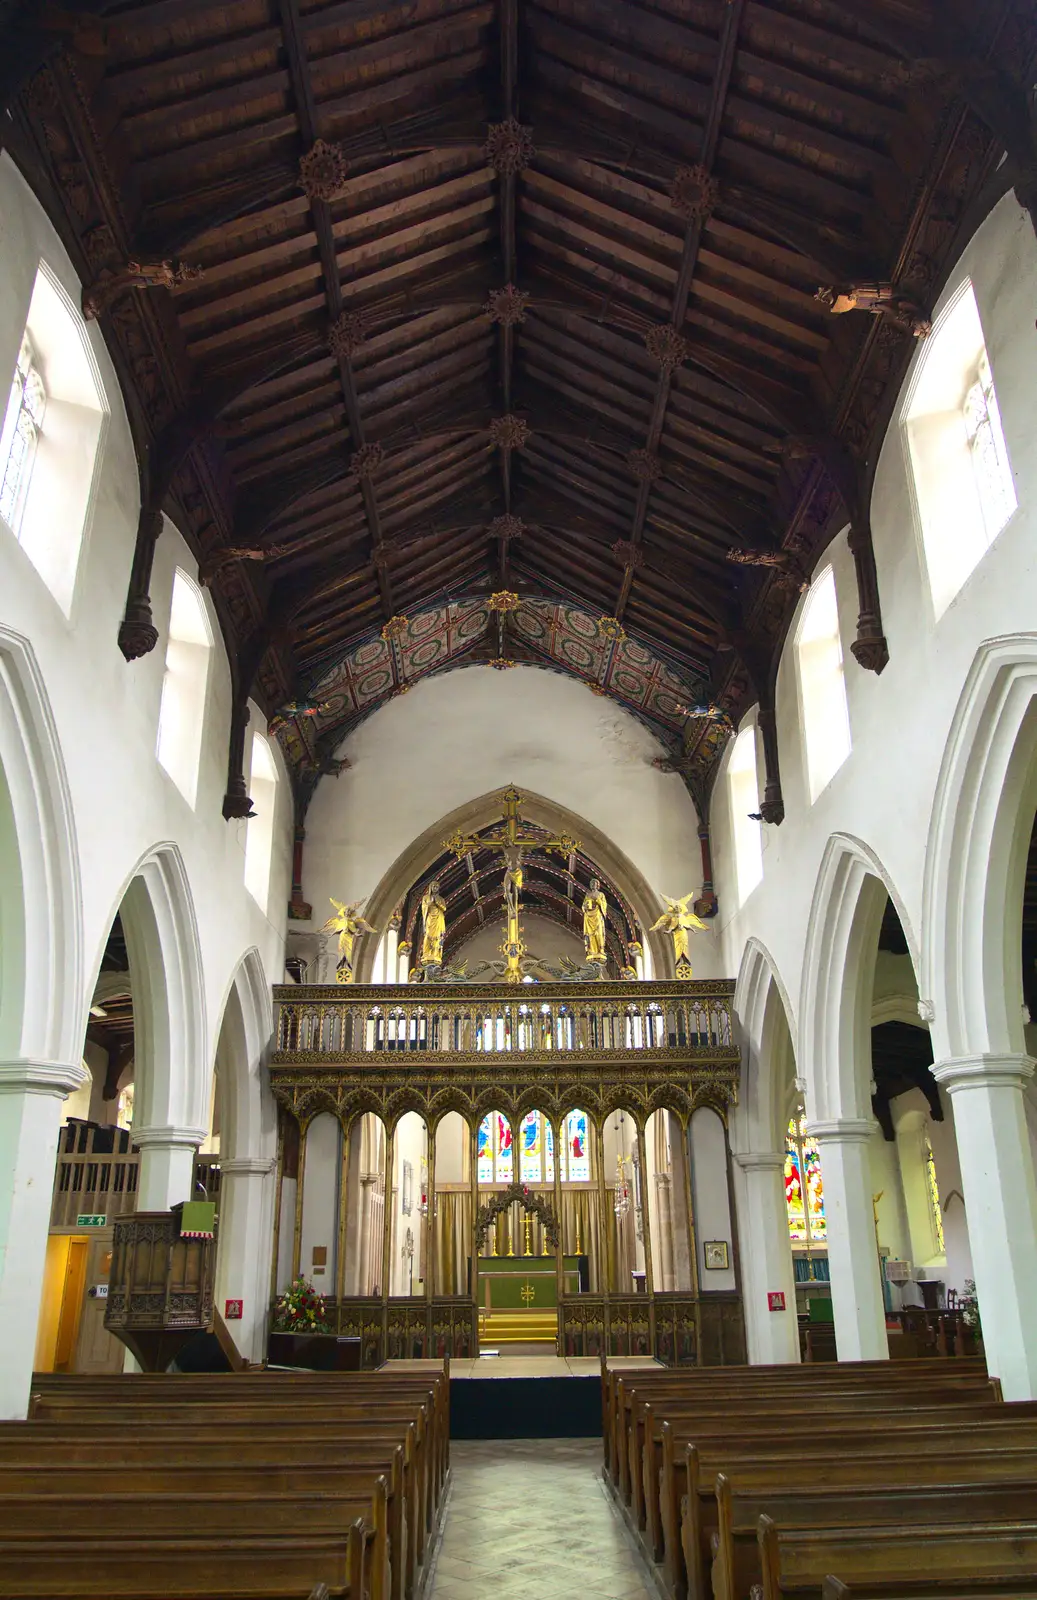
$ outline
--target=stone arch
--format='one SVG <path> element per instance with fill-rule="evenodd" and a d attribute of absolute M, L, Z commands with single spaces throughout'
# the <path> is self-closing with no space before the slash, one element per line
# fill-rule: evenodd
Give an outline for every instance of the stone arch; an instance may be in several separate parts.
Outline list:
<path fill-rule="evenodd" d="M 868 1119 L 870 1112 L 866 1081 L 861 1079 L 859 1064 L 870 1060 L 870 1034 L 874 978 L 879 932 L 888 895 L 893 902 L 903 927 L 914 969 L 918 970 L 918 944 L 902 899 L 881 862 L 870 848 L 852 835 L 834 834 L 827 843 L 815 887 L 805 943 L 797 1041 L 801 1076 L 805 1079 L 808 1116 L 814 1122 Z"/>
<path fill-rule="evenodd" d="M 220 1079 L 221 1121 L 221 1154 L 233 1158 L 269 1154 L 277 1131 L 272 1099 L 263 1093 L 265 1056 L 270 1045 L 272 1029 L 269 987 L 258 950 L 254 946 L 241 958 L 230 981 L 216 1032 L 215 1057 Z"/>
<path fill-rule="evenodd" d="M 122 916 L 135 998 L 136 1062 L 135 1128 L 139 1129 L 181 1129 L 196 1135 L 199 1144 L 207 1132 L 210 1061 L 207 1037 L 204 975 L 195 910 L 183 858 L 177 845 L 167 841 L 152 848 L 133 867 L 107 922 L 109 928 L 117 911 Z M 80 1028 L 85 1027 L 85 1015 L 80 1016 Z"/>
<path fill-rule="evenodd" d="M 556 832 L 579 837 L 586 853 L 616 885 L 634 911 L 650 944 L 655 974 L 660 978 L 673 977 L 673 958 L 669 938 L 647 932 L 664 907 L 638 868 L 599 829 L 566 807 L 523 788 L 523 811 L 528 820 Z M 500 788 L 495 789 L 449 813 L 416 838 L 386 872 L 366 904 L 365 917 L 378 931 L 384 930 L 397 903 L 443 852 L 443 840 L 456 831 L 469 833 L 487 826 L 500 816 Z M 368 936 L 359 950 L 357 965 L 358 981 L 370 982 L 379 940 Z"/>
<path fill-rule="evenodd" d="M 740 1031 L 743 1056 L 738 1105 L 730 1118 L 733 1149 L 738 1150 L 778 1151 L 784 1147 L 789 1079 L 796 1079 L 795 1018 L 788 990 L 769 951 L 756 937 L 747 940 L 737 981 L 733 1007 Z"/>
<path fill-rule="evenodd" d="M 1025 1053 L 1020 933 L 1026 857 L 1037 801 L 1037 632 L 998 637 L 984 642 L 976 653 L 954 714 L 935 791 L 926 850 L 922 918 L 921 1004 L 931 1017 L 936 1060 L 986 1054 Z"/>
<path fill-rule="evenodd" d="M 82 1051 L 83 985 L 82 901 L 75 822 L 70 790 L 53 713 L 34 650 L 27 639 L 0 626 L 0 949 L 0 1059 L 78 1064 Z"/>

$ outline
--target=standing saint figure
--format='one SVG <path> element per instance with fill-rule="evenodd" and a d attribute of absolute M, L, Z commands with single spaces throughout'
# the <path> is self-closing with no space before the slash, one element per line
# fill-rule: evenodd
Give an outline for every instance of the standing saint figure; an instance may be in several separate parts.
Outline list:
<path fill-rule="evenodd" d="M 596 877 L 591 879 L 589 890 L 582 903 L 583 927 L 587 963 L 605 965 L 607 959 L 605 944 L 607 903 L 599 881 Z"/>
<path fill-rule="evenodd" d="M 353 948 L 358 934 L 365 932 L 374 933 L 375 929 L 359 914 L 364 902 L 360 901 L 348 904 L 339 902 L 331 896 L 330 901 L 337 913 L 325 923 L 321 932 L 336 931 L 339 935 L 339 958 L 336 969 L 336 982 L 342 984 L 354 982 L 353 959 Z"/>
<path fill-rule="evenodd" d="M 440 967 L 443 962 L 443 949 L 446 927 L 446 902 L 440 894 L 438 880 L 429 883 L 421 902 L 421 909 L 423 924 L 422 941 L 418 966 Z"/>
<path fill-rule="evenodd" d="M 691 968 L 689 954 L 689 931 L 693 929 L 707 931 L 708 925 L 690 910 L 689 903 L 693 897 L 693 891 L 678 900 L 663 895 L 667 909 L 649 931 L 664 931 L 670 934 L 673 945 L 675 963 L 678 977 L 691 977 Z"/>

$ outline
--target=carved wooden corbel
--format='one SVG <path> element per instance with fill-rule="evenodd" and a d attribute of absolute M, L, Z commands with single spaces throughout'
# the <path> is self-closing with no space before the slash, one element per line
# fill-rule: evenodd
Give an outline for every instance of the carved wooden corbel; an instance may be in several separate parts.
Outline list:
<path fill-rule="evenodd" d="M 842 315 L 858 311 L 883 318 L 917 339 L 925 339 L 932 331 L 932 321 L 924 315 L 922 307 L 909 296 L 888 282 L 870 282 L 840 286 L 820 286 L 816 292 L 815 299 L 828 308 L 833 315 Z"/>
<path fill-rule="evenodd" d="M 765 788 L 760 807 L 760 816 L 765 823 L 778 826 L 784 821 L 785 813 L 781 783 L 779 749 L 774 706 L 760 698 L 757 718 L 763 746 L 765 771 Z"/>
<path fill-rule="evenodd" d="M 851 652 L 861 667 L 880 675 L 888 663 L 890 653 L 883 630 L 870 516 L 859 510 L 853 516 L 848 536 L 848 545 L 854 559 L 858 593 L 859 611 L 856 638 L 851 645 Z"/>
<path fill-rule="evenodd" d="M 250 713 L 247 702 L 248 694 L 247 688 L 243 695 L 236 696 L 232 710 L 229 744 L 227 790 L 223 799 L 222 812 L 225 820 L 248 819 L 254 815 L 252 801 L 248 794 L 243 772 L 245 739 Z"/>
<path fill-rule="evenodd" d="M 150 581 L 156 544 L 162 528 L 162 512 L 154 507 L 142 506 L 139 516 L 135 548 L 124 614 L 118 633 L 118 646 L 127 661 L 138 659 L 153 650 L 158 640 L 158 631 L 153 624 L 150 594 Z"/>
<path fill-rule="evenodd" d="M 159 287 L 170 289 L 203 276 L 203 268 L 186 264 L 178 259 L 168 259 L 154 263 L 148 263 L 130 260 L 119 271 L 106 271 L 92 284 L 83 288 L 81 300 L 82 313 L 85 320 L 94 320 L 104 314 L 121 295 L 132 290 L 138 291 Z"/>

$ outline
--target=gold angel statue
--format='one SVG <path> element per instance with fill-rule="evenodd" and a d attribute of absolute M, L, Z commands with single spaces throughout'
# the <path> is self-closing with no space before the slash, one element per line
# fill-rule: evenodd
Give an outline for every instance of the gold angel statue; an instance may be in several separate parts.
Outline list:
<path fill-rule="evenodd" d="M 438 967 L 443 965 L 443 950 L 446 927 L 446 902 L 439 892 L 439 881 L 433 880 L 429 884 L 421 901 L 421 909 L 423 926 L 421 947 L 418 965 Z"/>
<path fill-rule="evenodd" d="M 359 914 L 364 902 L 343 903 L 330 896 L 330 902 L 335 909 L 335 915 L 324 924 L 322 932 L 336 931 L 339 936 L 339 957 L 336 969 L 336 982 L 342 984 L 354 982 L 353 955 L 354 944 L 358 935 L 365 932 L 374 933 L 375 929 Z"/>
<path fill-rule="evenodd" d="M 673 945 L 675 963 L 678 977 L 691 977 L 691 968 L 689 954 L 689 930 L 707 931 L 709 925 L 691 911 L 689 904 L 693 897 L 694 891 L 677 900 L 665 895 L 666 909 L 649 931 L 663 931 L 670 934 Z"/>
<path fill-rule="evenodd" d="M 607 902 L 597 877 L 590 880 L 589 890 L 582 903 L 583 921 L 583 931 L 588 964 L 604 964 L 607 960 L 605 944 L 606 928 Z"/>

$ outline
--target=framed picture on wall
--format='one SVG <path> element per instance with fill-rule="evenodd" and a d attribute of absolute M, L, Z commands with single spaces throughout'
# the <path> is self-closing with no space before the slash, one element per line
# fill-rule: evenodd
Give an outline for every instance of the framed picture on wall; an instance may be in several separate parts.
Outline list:
<path fill-rule="evenodd" d="M 413 1205 L 413 1164 L 408 1160 L 404 1159 L 401 1164 L 401 1213 L 408 1216 L 411 1214 Z"/>
<path fill-rule="evenodd" d="M 704 1264 L 706 1270 L 727 1270 L 729 1266 L 729 1249 L 727 1241 L 705 1241 L 703 1246 L 704 1252 Z"/>

